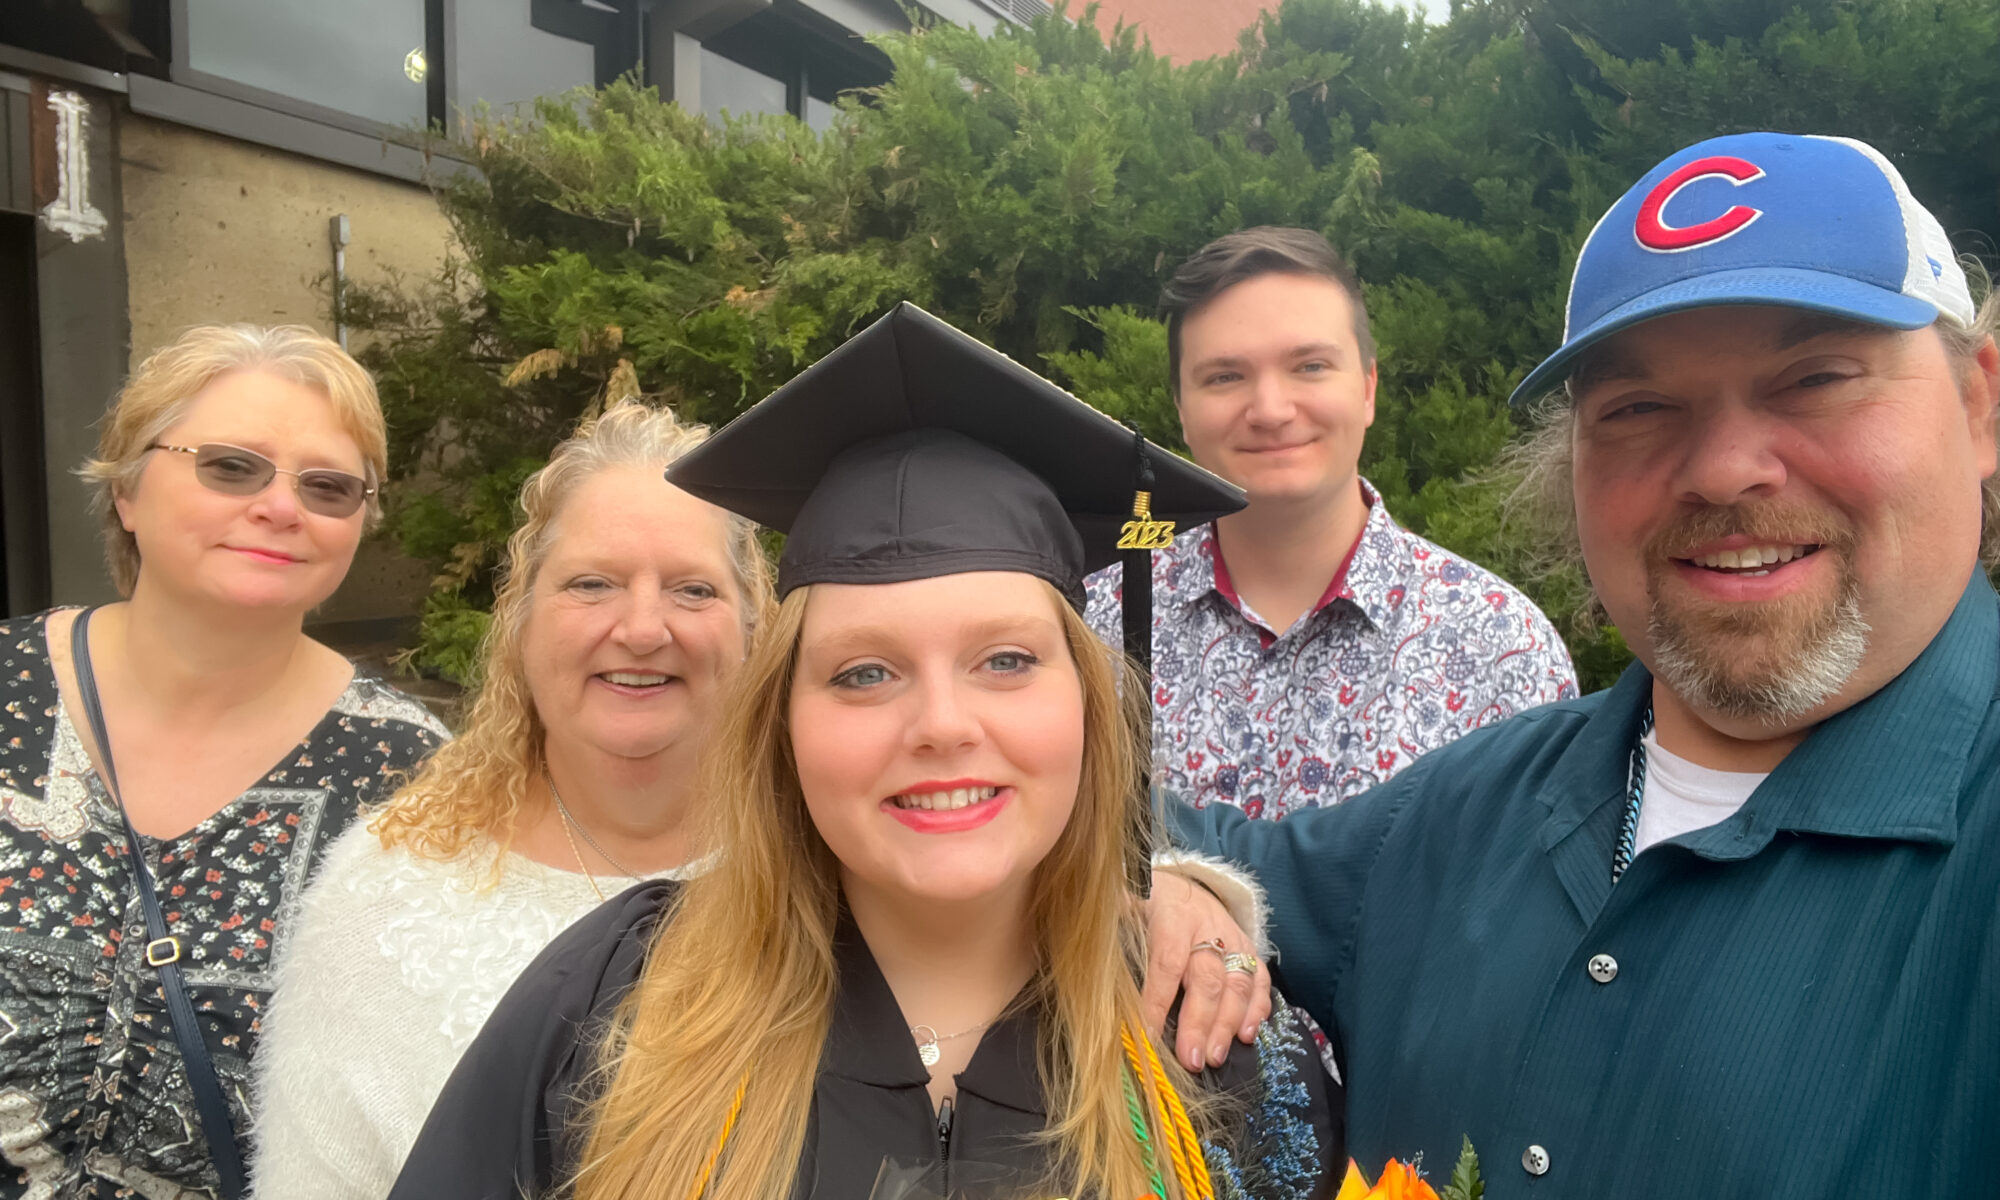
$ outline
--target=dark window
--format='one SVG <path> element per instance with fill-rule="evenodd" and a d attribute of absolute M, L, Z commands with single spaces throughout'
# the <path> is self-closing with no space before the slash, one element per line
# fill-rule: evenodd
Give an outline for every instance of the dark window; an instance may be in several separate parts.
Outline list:
<path fill-rule="evenodd" d="M 724 108 L 732 112 L 788 112 L 823 130 L 831 121 L 835 99 L 846 90 L 876 86 L 889 79 L 890 65 L 886 56 L 855 35 L 794 0 L 781 0 L 706 39 L 703 44 L 701 96 L 703 110 L 712 117 Z"/>
<path fill-rule="evenodd" d="M 454 105 L 467 110 L 482 101 L 498 109 L 598 83 L 595 44 L 562 33 L 536 28 L 531 21 L 532 0 L 458 0 L 448 64 L 449 87 Z M 594 6 L 594 11 L 614 12 L 603 6 Z"/>
<path fill-rule="evenodd" d="M 705 46 L 701 52 L 701 99 L 703 111 L 710 119 L 719 121 L 723 115 L 782 114 L 788 112 L 788 84 L 785 80 L 724 57 Z"/>
<path fill-rule="evenodd" d="M 430 116 L 426 78 L 429 67 L 424 0 L 342 0 L 337 5 L 276 0 L 183 0 L 181 8 L 186 50 L 182 62 L 190 70 L 368 120 L 394 126 L 423 126 Z"/>
<path fill-rule="evenodd" d="M 777 0 L 771 7 L 753 14 L 704 41 L 702 92 L 703 109 L 711 114 L 728 104 L 713 103 L 708 69 L 713 56 L 782 83 L 785 99 L 781 109 L 823 129 L 831 120 L 834 100 L 845 90 L 877 86 L 889 79 L 890 65 L 887 56 L 847 30 L 795 0 Z"/>
<path fill-rule="evenodd" d="M 323 122 L 365 131 L 381 125 L 406 128 L 444 123 L 454 107 L 470 108 L 482 101 L 502 109 L 548 95 L 606 83 L 637 66 L 639 0 L 159 0 L 172 6 L 173 81 Z"/>

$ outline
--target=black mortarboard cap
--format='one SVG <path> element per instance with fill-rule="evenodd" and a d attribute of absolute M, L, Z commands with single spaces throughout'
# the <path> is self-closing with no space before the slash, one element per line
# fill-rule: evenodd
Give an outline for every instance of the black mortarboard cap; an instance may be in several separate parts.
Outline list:
<path fill-rule="evenodd" d="M 695 496 L 789 534 L 779 567 L 779 594 L 813 583 L 887 583 L 984 570 L 1018 571 L 1044 578 L 1080 605 L 1084 574 L 1120 560 L 1120 533 L 1134 518 L 1135 489 L 1150 474 L 1151 522 L 1173 521 L 1184 529 L 1243 507 L 1237 488 L 1150 443 L 1023 366 L 913 305 L 904 302 L 670 466 L 668 480 Z M 1124 588 L 1150 590 L 1150 572 L 1127 568 Z"/>

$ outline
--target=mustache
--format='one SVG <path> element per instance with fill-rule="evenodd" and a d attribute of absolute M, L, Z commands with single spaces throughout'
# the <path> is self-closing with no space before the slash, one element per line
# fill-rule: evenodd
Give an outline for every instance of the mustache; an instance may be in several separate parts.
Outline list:
<path fill-rule="evenodd" d="M 1728 505 L 1712 505 L 1688 512 L 1656 532 L 1645 544 L 1645 556 L 1652 561 L 1687 558 L 1702 547 L 1727 537 L 1744 536 L 1756 542 L 1818 545 L 1841 551 L 1851 550 L 1856 536 L 1850 523 L 1838 513 L 1819 507 L 1769 502 Z"/>

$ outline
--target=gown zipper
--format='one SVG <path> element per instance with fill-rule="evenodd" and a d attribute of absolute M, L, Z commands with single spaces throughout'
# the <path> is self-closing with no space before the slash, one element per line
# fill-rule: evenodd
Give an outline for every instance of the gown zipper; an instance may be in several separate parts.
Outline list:
<path fill-rule="evenodd" d="M 937 1118 L 937 1131 L 940 1153 L 943 1192 L 947 1197 L 950 1193 L 950 1141 L 953 1127 L 954 1111 L 951 1098 L 947 1097 L 942 1101 Z"/>

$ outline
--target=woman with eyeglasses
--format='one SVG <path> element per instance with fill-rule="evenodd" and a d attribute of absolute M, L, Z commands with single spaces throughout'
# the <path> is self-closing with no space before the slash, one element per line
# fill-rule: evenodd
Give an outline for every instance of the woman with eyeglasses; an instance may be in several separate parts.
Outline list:
<path fill-rule="evenodd" d="M 447 736 L 429 712 L 303 633 L 304 618 L 339 586 L 371 519 L 386 461 L 384 422 L 370 376 L 336 344 L 304 327 L 197 327 L 142 362 L 103 421 L 97 456 L 81 468 L 102 512 L 109 570 L 123 601 L 0 621 L 0 1147 L 8 1164 L 0 1193 L 69 1199 L 123 1196 L 228 1197 L 242 1195 L 249 1077 L 275 956 L 322 852 L 367 800 L 381 797 Z"/>

